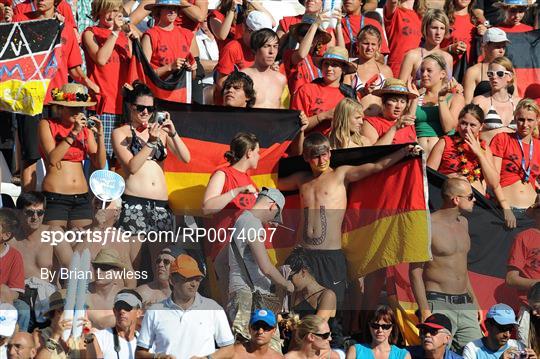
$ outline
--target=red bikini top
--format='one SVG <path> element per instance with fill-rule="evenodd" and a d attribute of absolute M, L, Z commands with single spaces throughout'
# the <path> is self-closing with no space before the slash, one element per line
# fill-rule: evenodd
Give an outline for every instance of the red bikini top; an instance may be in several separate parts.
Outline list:
<path fill-rule="evenodd" d="M 83 161 L 86 157 L 87 153 L 87 145 L 89 134 L 89 130 L 85 127 L 77 136 L 75 141 L 73 143 L 69 148 L 62 159 L 64 161 L 79 162 Z M 49 125 L 51 132 L 56 144 L 57 145 L 65 139 L 73 129 L 73 124 L 67 127 L 56 120 L 52 119 L 45 119 Z M 45 158 L 43 149 L 40 147 L 41 156 Z"/>

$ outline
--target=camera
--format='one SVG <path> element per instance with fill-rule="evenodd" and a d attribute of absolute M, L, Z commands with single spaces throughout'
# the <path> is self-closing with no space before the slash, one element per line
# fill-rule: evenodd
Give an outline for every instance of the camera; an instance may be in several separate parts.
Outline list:
<path fill-rule="evenodd" d="M 86 120 L 86 127 L 88 128 L 92 128 L 96 126 L 96 124 L 94 120 L 90 118 Z"/>
<path fill-rule="evenodd" d="M 130 24 L 131 22 L 131 21 L 130 17 L 123 17 L 122 19 L 125 25 L 126 24 Z"/>
<path fill-rule="evenodd" d="M 154 115 L 154 122 L 156 122 L 160 125 L 162 125 L 166 118 L 166 116 L 164 112 L 156 112 Z"/>
<path fill-rule="evenodd" d="M 514 358 L 517 359 L 526 359 L 528 358 L 528 354 L 526 350 L 521 350 L 516 353 L 515 352 Z"/>

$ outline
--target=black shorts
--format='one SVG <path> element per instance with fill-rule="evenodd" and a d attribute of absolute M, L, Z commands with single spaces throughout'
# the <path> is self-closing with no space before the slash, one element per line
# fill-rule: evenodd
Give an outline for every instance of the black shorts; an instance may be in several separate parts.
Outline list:
<path fill-rule="evenodd" d="M 331 289 L 335 292 L 338 306 L 339 309 L 342 305 L 345 297 L 345 291 L 347 287 L 347 262 L 343 250 L 314 250 L 304 249 L 310 266 L 318 283 L 327 288 Z"/>
<path fill-rule="evenodd" d="M 57 220 L 64 221 L 82 220 L 87 219 L 91 220 L 93 217 L 93 212 L 91 204 L 90 193 L 69 195 L 49 192 L 43 192 L 46 198 L 46 208 L 44 220 L 44 223 Z"/>
<path fill-rule="evenodd" d="M 29 165 L 34 163 L 41 158 L 38 148 L 39 141 L 38 138 L 38 124 L 42 117 L 41 114 L 33 116 L 20 114 L 16 114 L 17 129 L 21 152 L 22 159 L 25 165 Z"/>

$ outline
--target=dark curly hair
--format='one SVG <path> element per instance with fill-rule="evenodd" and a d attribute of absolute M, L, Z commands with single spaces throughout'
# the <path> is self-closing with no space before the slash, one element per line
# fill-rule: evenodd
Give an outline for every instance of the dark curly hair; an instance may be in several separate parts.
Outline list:
<path fill-rule="evenodd" d="M 256 101 L 256 93 L 254 89 L 254 85 L 253 81 L 250 76 L 242 72 L 235 70 L 228 76 L 223 85 L 222 91 L 221 93 L 223 97 L 225 91 L 229 88 L 235 86 L 233 85 L 241 84 L 245 94 L 246 98 L 248 98 L 246 105 L 248 108 L 252 108 Z"/>

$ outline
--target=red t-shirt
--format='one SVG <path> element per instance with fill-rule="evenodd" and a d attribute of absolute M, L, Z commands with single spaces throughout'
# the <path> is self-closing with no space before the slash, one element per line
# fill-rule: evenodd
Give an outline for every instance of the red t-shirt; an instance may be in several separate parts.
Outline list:
<path fill-rule="evenodd" d="M 159 26 L 154 26 L 146 31 L 143 36 L 149 36 L 151 41 L 152 55 L 150 61 L 151 65 L 156 68 L 172 63 L 178 58 L 188 58 L 190 54 L 190 47 L 194 36 L 192 32 L 183 28 L 175 27 L 171 30 L 165 30 Z"/>
<path fill-rule="evenodd" d="M 298 110 L 303 111 L 309 117 L 334 108 L 344 97 L 338 87 L 333 87 L 325 85 L 321 83 L 308 83 L 300 87 L 293 97 L 290 108 L 294 110 Z M 323 121 L 309 132 L 320 132 L 327 136 L 330 131 L 331 125 L 331 121 Z"/>
<path fill-rule="evenodd" d="M 288 81 L 288 87 L 291 94 L 294 94 L 302 86 L 313 81 L 313 80 L 322 76 L 319 68 L 314 65 L 312 56 L 308 55 L 305 59 L 294 65 L 291 63 L 292 55 L 295 50 L 289 49 L 284 51 L 283 59 L 283 63 Z"/>
<path fill-rule="evenodd" d="M 497 25 L 497 27 L 501 29 L 507 33 L 513 33 L 526 32 L 534 30 L 534 28 L 528 25 L 521 23 L 518 24 L 514 26 L 512 26 L 502 25 L 504 24 Z"/>
<path fill-rule="evenodd" d="M 84 127 L 82 131 L 77 136 L 77 141 L 74 141 L 67 151 L 62 159 L 63 161 L 80 162 L 86 158 L 89 133 L 88 127 Z M 66 126 L 54 119 L 43 119 L 47 121 L 50 129 L 51 134 L 57 145 L 65 139 L 73 129 L 73 125 Z M 45 157 L 43 149 L 39 145 L 39 150 L 42 157 Z"/>
<path fill-rule="evenodd" d="M 516 269 L 520 271 L 520 275 L 526 278 L 540 280 L 540 230 L 532 228 L 521 232 L 516 236 L 511 249 L 508 262 L 509 269 Z M 526 304 L 527 302 L 527 291 L 518 291 L 521 303 Z"/>
<path fill-rule="evenodd" d="M 388 43 L 385 36 L 383 31 L 382 26 L 377 20 L 360 15 L 348 15 L 342 18 L 342 26 L 345 43 L 346 48 L 349 50 L 349 55 L 352 57 L 357 57 L 357 49 L 351 46 L 351 37 L 355 39 L 356 44 L 356 39 L 359 32 L 364 26 L 369 25 L 375 26 L 380 32 L 382 37 L 381 48 L 380 50 L 382 54 L 388 54 L 389 52 Z"/>
<path fill-rule="evenodd" d="M 232 40 L 241 40 L 243 32 L 243 28 L 242 24 L 236 24 L 232 23 L 228 36 L 225 40 L 221 40 L 216 37 L 216 41 L 218 46 L 218 50 L 221 52 L 222 48 L 228 43 Z M 218 10 L 212 10 L 208 16 L 208 22 L 212 18 L 214 18 L 223 24 L 224 18 L 225 20 L 225 15 Z M 210 31 L 215 35 L 212 30 L 211 26 L 209 26 Z"/>
<path fill-rule="evenodd" d="M 37 10 L 33 0 L 26 0 L 26 1 L 19 3 L 14 7 L 13 12 L 13 22 L 16 22 L 30 20 L 35 18 L 35 14 L 32 13 Z M 69 4 L 65 1 L 61 0 L 56 9 L 61 15 L 65 17 L 65 23 L 67 27 L 68 23 L 72 28 L 76 28 L 75 22 L 71 8 Z"/>
<path fill-rule="evenodd" d="M 120 32 L 116 40 L 113 51 L 110 58 L 104 66 L 100 66 L 94 63 L 85 48 L 85 55 L 87 67 L 87 74 L 90 79 L 100 87 L 100 93 L 97 97 L 98 103 L 95 108 L 98 113 L 122 114 L 123 106 L 123 101 L 121 91 L 123 84 L 128 82 L 129 61 L 130 61 L 128 39 L 124 32 Z M 84 30 L 93 33 L 95 39 L 100 49 L 112 32 L 111 30 L 94 26 Z"/>
<path fill-rule="evenodd" d="M 421 27 L 421 17 L 413 10 L 397 7 L 393 14 L 386 14 L 386 6 L 384 9 L 384 22 L 388 40 L 389 52 L 387 64 L 392 70 L 395 77 L 399 77 L 400 68 L 407 51 L 419 47 L 422 36 Z"/>
<path fill-rule="evenodd" d="M 0 246 L 0 284 L 4 284 L 12 290 L 19 292 L 24 293 L 25 289 L 25 280 L 23 258 L 19 251 L 8 245 L 4 248 Z"/>
<path fill-rule="evenodd" d="M 447 175 L 455 173 L 460 173 L 460 169 L 468 169 L 471 173 L 479 164 L 478 158 L 467 144 L 462 141 L 460 135 L 455 135 L 453 136 L 443 136 L 445 144 L 438 172 Z M 467 163 L 460 165 L 460 156 L 458 153 L 458 146 L 463 147 L 463 156 L 467 159 Z M 486 145 L 485 141 L 481 141 L 481 146 L 486 149 Z M 481 179 L 483 179 L 483 175 L 481 173 Z"/>
<path fill-rule="evenodd" d="M 464 15 L 454 15 L 454 24 L 450 28 L 450 35 L 447 39 L 446 37 L 441 44 L 441 48 L 445 48 L 450 45 L 458 41 L 463 41 L 467 46 L 467 61 L 470 65 L 474 61 L 472 57 L 473 51 L 473 40 L 476 33 L 476 28 L 472 23 L 469 13 Z M 461 58 L 462 54 L 458 55 L 453 55 L 454 59 L 454 65 Z"/>
<path fill-rule="evenodd" d="M 416 142 L 416 133 L 414 124 L 400 129 L 396 131 L 395 135 L 392 141 L 392 144 L 400 144 L 407 143 Z M 378 134 L 379 138 L 383 136 L 395 123 L 395 121 L 388 120 L 382 117 L 366 117 L 365 121 L 369 122 L 374 128 Z"/>
<path fill-rule="evenodd" d="M 249 67 L 253 65 L 254 61 L 254 55 L 251 49 L 244 44 L 243 41 L 234 40 L 227 43 L 224 47 L 222 51 L 220 51 L 218 63 L 216 66 L 216 71 L 224 75 L 228 75 L 234 71 L 235 67 L 241 70 Z"/>
<path fill-rule="evenodd" d="M 176 18 L 175 23 L 176 26 L 181 27 L 188 30 L 192 32 L 196 32 L 198 29 L 200 25 L 200 23 L 191 19 L 185 14 L 181 11 L 179 11 L 179 16 Z M 185 0 L 192 5 L 194 5 L 196 0 Z"/>
<path fill-rule="evenodd" d="M 530 145 L 522 142 L 524 155 L 523 155 L 515 134 L 503 133 L 498 133 L 492 140 L 490 146 L 492 152 L 494 156 L 502 158 L 502 162 L 500 176 L 500 184 L 502 188 L 510 185 L 525 178 L 525 173 L 521 166 L 522 162 L 522 158 L 525 157 L 525 169 L 529 168 L 529 162 Z M 536 179 L 540 172 L 540 140 L 533 138 L 534 144 L 533 158 L 529 180 L 528 182 L 535 188 Z"/>
<path fill-rule="evenodd" d="M 296 16 L 286 16 L 282 18 L 279 22 L 279 25 L 281 29 L 282 30 L 286 33 L 288 33 L 291 25 L 294 25 L 302 22 L 303 15 L 298 15 Z"/>

